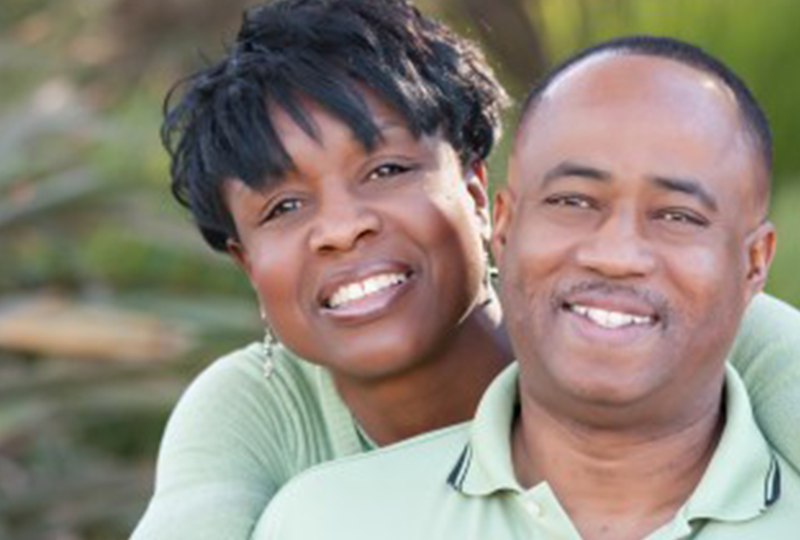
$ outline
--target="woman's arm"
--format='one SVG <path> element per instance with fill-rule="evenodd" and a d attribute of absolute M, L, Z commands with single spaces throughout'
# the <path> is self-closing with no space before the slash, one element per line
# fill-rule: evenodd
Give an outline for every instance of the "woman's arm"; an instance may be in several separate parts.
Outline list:
<path fill-rule="evenodd" d="M 310 465 L 330 459 L 331 446 L 314 385 L 299 367 L 286 357 L 281 357 L 274 373 L 266 380 L 261 371 L 263 356 L 256 344 L 217 361 L 196 379 L 182 397 L 170 419 L 159 452 L 155 493 L 144 516 L 132 536 L 132 540 L 246 540 L 264 508 L 280 487 L 292 476 Z"/>
<path fill-rule="evenodd" d="M 766 294 L 760 294 L 751 302 L 736 338 L 730 359 L 741 375 L 748 389 L 757 421 L 770 443 L 796 468 L 800 469 L 800 393 L 800 311 Z"/>

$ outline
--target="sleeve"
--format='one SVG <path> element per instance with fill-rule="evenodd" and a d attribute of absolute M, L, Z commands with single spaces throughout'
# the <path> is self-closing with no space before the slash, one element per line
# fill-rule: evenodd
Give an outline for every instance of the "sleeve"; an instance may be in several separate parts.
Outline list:
<path fill-rule="evenodd" d="M 741 375 L 747 387 L 758 424 L 770 443 L 796 468 L 800 470 L 800 438 L 797 432 L 800 421 L 800 311 L 766 294 L 760 294 L 754 298 L 747 310 L 734 344 L 730 359 Z"/>
<path fill-rule="evenodd" d="M 252 349 L 246 349 L 218 361 L 199 376 L 184 393 L 170 418 L 160 447 L 157 468 L 155 493 L 144 516 L 133 533 L 131 540 L 243 540 L 247 539 L 266 505 L 289 476 L 292 437 L 288 435 L 280 404 L 262 376 L 258 356 Z"/>

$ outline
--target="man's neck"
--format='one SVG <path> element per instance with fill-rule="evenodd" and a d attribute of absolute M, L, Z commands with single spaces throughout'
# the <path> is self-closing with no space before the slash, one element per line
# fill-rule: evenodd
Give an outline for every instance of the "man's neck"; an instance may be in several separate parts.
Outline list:
<path fill-rule="evenodd" d="M 584 539 L 591 540 L 612 539 L 616 540 L 641 539 L 673 518 L 678 509 L 689 497 L 702 477 L 717 445 L 724 423 L 721 400 L 690 423 L 659 434 L 646 430 L 639 432 L 589 428 L 557 418 L 523 398 L 522 411 L 515 422 L 512 437 L 512 451 L 516 475 L 523 486 L 529 487 L 546 480 Z"/>

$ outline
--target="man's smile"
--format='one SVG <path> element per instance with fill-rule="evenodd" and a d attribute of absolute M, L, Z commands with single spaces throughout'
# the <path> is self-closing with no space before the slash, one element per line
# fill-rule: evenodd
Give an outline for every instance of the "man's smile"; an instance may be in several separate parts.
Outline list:
<path fill-rule="evenodd" d="M 571 329 L 584 339 L 596 344 L 607 344 L 615 347 L 631 345 L 636 341 L 647 336 L 654 337 L 653 330 L 663 330 L 667 327 L 669 309 L 667 300 L 660 294 L 650 289 L 600 281 L 586 281 L 562 288 L 553 298 L 557 314 L 565 315 Z"/>
<path fill-rule="evenodd" d="M 613 329 L 630 326 L 650 326 L 655 324 L 656 320 L 655 316 L 643 315 L 639 315 L 613 310 L 609 310 L 577 304 L 565 304 L 566 309 L 583 317 L 605 328 Z"/>

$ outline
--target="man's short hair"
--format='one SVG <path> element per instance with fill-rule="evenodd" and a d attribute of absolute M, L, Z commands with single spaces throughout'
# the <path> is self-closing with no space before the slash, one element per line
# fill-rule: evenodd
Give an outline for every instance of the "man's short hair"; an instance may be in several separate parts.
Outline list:
<path fill-rule="evenodd" d="M 233 220 L 221 196 L 220 187 L 225 180 L 238 179 L 254 189 L 264 188 L 294 168 L 269 114 L 269 107 L 281 107 L 310 137 L 320 137 L 301 102 L 308 98 L 345 123 L 367 150 L 381 137 L 362 96 L 366 88 L 404 117 L 408 128 L 416 136 L 440 133 L 453 147 L 464 164 L 487 157 L 500 134 L 500 112 L 508 99 L 476 46 L 457 36 L 441 24 L 422 15 L 405 0 L 278 0 L 246 11 L 236 41 L 220 62 L 200 71 L 174 87 L 165 100 L 162 140 L 171 157 L 172 192 L 179 202 L 190 209 L 205 240 L 216 250 L 224 250 L 228 239 L 237 237 Z"/>
<path fill-rule="evenodd" d="M 523 106 L 519 122 L 520 127 L 536 107 L 545 91 L 568 70 L 583 61 L 600 54 L 624 54 L 660 57 L 679 62 L 713 76 L 727 86 L 733 94 L 738 105 L 744 124 L 758 151 L 769 176 L 772 169 L 772 139 L 769 124 L 766 116 L 747 86 L 733 71 L 720 61 L 699 47 L 670 37 L 639 35 L 612 39 L 592 46 L 567 59 L 557 66 L 530 91 Z"/>

